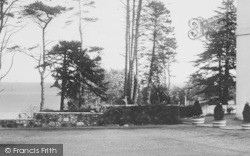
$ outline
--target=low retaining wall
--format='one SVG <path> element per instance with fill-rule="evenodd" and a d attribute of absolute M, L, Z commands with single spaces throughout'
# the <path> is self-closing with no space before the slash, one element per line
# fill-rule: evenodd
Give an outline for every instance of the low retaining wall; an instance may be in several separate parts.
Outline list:
<path fill-rule="evenodd" d="M 98 120 L 102 113 L 98 113 L 82 112 L 41 112 L 37 113 L 34 113 L 35 125 L 39 127 L 76 127 L 91 126 L 95 126 L 98 124 Z"/>
<path fill-rule="evenodd" d="M 90 126 L 113 125 L 123 125 L 127 124 L 136 125 L 159 124 L 176 124 L 180 123 L 180 115 L 179 106 L 155 105 L 150 105 L 146 106 L 133 106 L 127 107 L 123 106 L 119 107 L 113 107 L 107 108 L 107 110 L 103 113 L 79 112 L 42 112 L 34 113 L 33 119 L 23 120 L 17 120 L 1 121 L 0 124 L 3 127 L 79 127 Z"/>
<path fill-rule="evenodd" d="M 27 127 L 33 127 L 33 126 L 35 122 L 33 119 L 2 119 L 4 120 L 0 120 L 0 127 L 7 128 L 7 127 L 10 128 Z"/>

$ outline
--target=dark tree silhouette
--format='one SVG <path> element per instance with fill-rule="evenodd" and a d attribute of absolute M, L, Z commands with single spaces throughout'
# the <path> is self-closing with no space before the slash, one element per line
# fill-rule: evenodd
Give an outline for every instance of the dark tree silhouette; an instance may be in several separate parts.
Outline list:
<path fill-rule="evenodd" d="M 60 92 L 61 98 L 61 102 L 60 111 L 64 110 L 64 99 L 66 98 L 79 106 L 76 107 L 80 108 L 83 103 L 84 105 L 84 96 L 80 96 L 89 93 L 90 91 L 105 101 L 107 99 L 106 94 L 107 84 L 104 80 L 104 70 L 100 66 L 100 61 L 102 57 L 98 56 L 92 59 L 85 52 L 80 50 L 81 42 L 75 41 L 67 42 L 69 41 L 61 41 L 56 45 L 52 49 L 48 54 L 48 62 L 51 66 L 52 72 L 53 72 L 52 76 L 55 78 L 55 82 L 53 86 L 58 88 L 62 91 Z M 102 48 L 96 47 L 92 47 L 89 51 L 91 52 L 100 51 L 103 49 Z"/>
<path fill-rule="evenodd" d="M 199 58 L 195 62 L 195 66 L 200 69 L 192 75 L 193 80 L 194 88 L 198 88 L 195 86 L 201 86 L 197 94 L 202 94 L 213 103 L 218 102 L 223 104 L 227 104 L 229 100 L 233 98 L 230 95 L 230 90 L 233 90 L 235 87 L 235 75 L 230 71 L 235 71 L 236 67 L 236 37 L 235 33 L 236 29 L 236 9 L 232 1 L 224 1 L 219 9 L 221 10 L 216 12 L 222 17 L 218 22 L 223 23 L 219 30 L 215 30 L 211 29 L 207 35 L 207 41 L 205 42 L 206 50 L 202 53 L 198 55 Z"/>

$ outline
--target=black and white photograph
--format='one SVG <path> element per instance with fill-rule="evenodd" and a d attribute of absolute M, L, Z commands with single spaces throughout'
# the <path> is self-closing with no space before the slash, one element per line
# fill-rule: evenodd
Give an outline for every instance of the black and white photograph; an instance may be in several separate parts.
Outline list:
<path fill-rule="evenodd" d="M 250 15 L 250 1 L 246 0 L 0 0 L 0 156 L 202 156 L 246 156 L 250 155 Z"/>

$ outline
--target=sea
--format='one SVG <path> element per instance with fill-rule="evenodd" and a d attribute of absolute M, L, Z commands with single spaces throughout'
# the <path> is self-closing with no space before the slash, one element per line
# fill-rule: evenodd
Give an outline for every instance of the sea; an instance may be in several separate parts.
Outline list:
<path fill-rule="evenodd" d="M 38 111 L 39 109 L 41 98 L 41 91 L 40 84 L 39 82 L 35 83 L 20 83 L 14 82 L 16 83 L 8 82 L 1 82 L 0 85 L 0 119 L 13 119 L 17 118 L 20 113 L 27 113 L 25 114 L 31 113 L 34 111 Z M 56 88 L 51 88 L 52 84 L 53 83 L 45 83 L 45 109 L 48 109 L 59 110 L 60 106 L 60 98 L 58 95 L 59 90 Z"/>

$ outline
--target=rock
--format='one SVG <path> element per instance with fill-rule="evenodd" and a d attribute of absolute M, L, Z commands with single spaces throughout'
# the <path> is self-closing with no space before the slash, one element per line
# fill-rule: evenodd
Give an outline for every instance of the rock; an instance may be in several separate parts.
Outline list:
<path fill-rule="evenodd" d="M 50 121 L 49 123 L 49 127 L 56 127 L 56 122 Z"/>
<path fill-rule="evenodd" d="M 85 126 L 84 125 L 84 123 L 82 122 L 78 122 L 76 123 L 77 127 Z"/>
<path fill-rule="evenodd" d="M 58 121 L 61 122 L 63 121 L 63 115 L 59 115 Z"/>
<path fill-rule="evenodd" d="M 72 116 L 70 119 L 70 123 L 77 123 L 77 117 L 76 116 Z"/>
<path fill-rule="evenodd" d="M 69 117 L 64 117 L 63 120 L 63 122 L 69 122 Z"/>
<path fill-rule="evenodd" d="M 61 123 L 60 122 L 56 122 L 55 125 L 55 127 L 61 127 Z"/>

